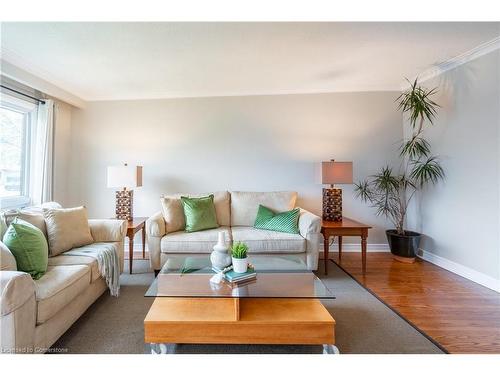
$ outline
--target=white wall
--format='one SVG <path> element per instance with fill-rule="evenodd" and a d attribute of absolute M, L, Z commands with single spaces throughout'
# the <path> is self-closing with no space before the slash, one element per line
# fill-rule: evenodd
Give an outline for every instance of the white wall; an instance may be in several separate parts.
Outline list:
<path fill-rule="evenodd" d="M 446 181 L 433 188 L 429 188 L 421 194 L 419 202 L 412 208 L 410 222 L 412 228 L 427 235 L 421 246 L 432 259 L 442 262 L 444 266 L 470 277 L 491 287 L 500 284 L 493 280 L 500 280 L 500 224 L 499 220 L 500 210 L 500 154 L 499 150 L 500 144 L 500 51 L 497 50 L 448 71 L 424 83 L 428 87 L 438 87 L 439 93 L 435 100 L 443 107 L 439 110 L 434 127 L 426 131 L 425 136 L 431 143 L 433 151 L 441 157 L 446 173 Z"/>
<path fill-rule="evenodd" d="M 71 205 L 86 204 L 91 217 L 114 217 L 114 190 L 106 188 L 106 166 L 127 163 L 144 165 L 144 186 L 134 192 L 134 212 L 136 216 L 148 216 L 160 209 L 159 196 L 165 193 L 183 192 L 192 193 L 219 190 L 244 190 L 253 191 L 294 190 L 299 192 L 299 205 L 321 215 L 321 186 L 315 173 L 320 161 L 332 159 L 354 161 L 354 178 L 366 177 L 382 165 L 394 162 L 396 143 L 402 138 L 401 119 L 394 102 L 398 92 L 357 93 L 205 98 L 132 101 L 90 102 L 85 109 L 74 109 L 72 115 L 71 173 L 68 188 Z M 344 186 L 344 214 L 373 225 L 375 229 L 370 232 L 369 243 L 375 244 L 386 243 L 384 231 L 388 225 L 384 219 L 375 217 L 371 209 L 353 197 L 353 186 Z"/>

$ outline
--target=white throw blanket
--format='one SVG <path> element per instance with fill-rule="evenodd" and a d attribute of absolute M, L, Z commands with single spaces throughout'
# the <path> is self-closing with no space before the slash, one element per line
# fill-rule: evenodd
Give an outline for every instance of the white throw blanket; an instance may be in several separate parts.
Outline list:
<path fill-rule="evenodd" d="M 87 245 L 83 247 L 70 250 L 64 253 L 64 255 L 85 256 L 93 257 L 97 260 L 99 272 L 106 282 L 112 296 L 118 297 L 120 288 L 119 278 L 120 274 L 120 269 L 119 260 L 115 248 L 112 244 L 98 243 L 98 246 Z"/>

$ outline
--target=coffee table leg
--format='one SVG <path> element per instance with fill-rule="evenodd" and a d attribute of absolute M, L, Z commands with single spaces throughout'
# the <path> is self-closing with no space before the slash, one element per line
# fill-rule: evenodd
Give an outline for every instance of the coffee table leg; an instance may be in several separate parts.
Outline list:
<path fill-rule="evenodd" d="M 334 345 L 330 344 L 324 344 L 323 347 L 323 354 L 340 354 L 340 352 L 338 348 Z"/>
<path fill-rule="evenodd" d="M 175 352 L 175 344 L 159 343 L 150 343 L 151 350 L 151 354 L 174 354 Z"/>

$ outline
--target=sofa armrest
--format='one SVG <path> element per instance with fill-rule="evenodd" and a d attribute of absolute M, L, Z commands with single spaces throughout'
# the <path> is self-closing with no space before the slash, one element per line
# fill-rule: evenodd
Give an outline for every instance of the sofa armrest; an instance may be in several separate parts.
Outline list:
<path fill-rule="evenodd" d="M 299 231 L 300 235 L 306 239 L 306 253 L 307 265 L 308 269 L 312 270 L 316 270 L 318 268 L 319 252 L 319 244 L 321 240 L 321 218 L 318 216 L 306 210 L 301 209 L 299 219 Z"/>
<path fill-rule="evenodd" d="M 0 315 L 3 316 L 8 314 L 21 307 L 32 296 L 34 296 L 35 290 L 35 285 L 33 280 L 29 274 L 21 271 L 0 271 Z"/>
<path fill-rule="evenodd" d="M 123 241 L 126 235 L 127 229 L 127 223 L 125 220 L 105 219 L 92 219 L 88 220 L 92 236 L 95 242 L 119 242 Z"/>
<path fill-rule="evenodd" d="M 161 239 L 166 233 L 166 225 L 163 216 L 161 212 L 157 212 L 149 218 L 147 219 L 146 224 L 147 241 L 148 249 L 150 257 L 150 265 L 153 270 L 159 270 L 161 267 L 161 251 L 160 247 Z"/>
<path fill-rule="evenodd" d="M 123 272 L 124 264 L 124 241 L 127 231 L 127 221 L 114 219 L 92 219 L 88 220 L 92 236 L 95 242 L 117 242 L 118 255 L 120 266 L 120 273 Z"/>
<path fill-rule="evenodd" d="M 300 209 L 300 213 L 298 225 L 299 225 L 299 231 L 302 237 L 306 238 L 308 234 L 312 234 L 316 233 L 317 234 L 321 232 L 321 218 L 318 216 L 304 209 Z"/>
<path fill-rule="evenodd" d="M 2 353 L 29 353 L 33 352 L 35 337 L 36 313 L 35 284 L 30 275 L 24 272 L 12 271 L 0 271 L 0 345 Z"/>
<path fill-rule="evenodd" d="M 166 233 L 166 225 L 165 221 L 161 212 L 158 212 L 153 215 L 147 219 L 146 224 L 146 229 L 148 236 L 159 237 L 163 237 Z"/>

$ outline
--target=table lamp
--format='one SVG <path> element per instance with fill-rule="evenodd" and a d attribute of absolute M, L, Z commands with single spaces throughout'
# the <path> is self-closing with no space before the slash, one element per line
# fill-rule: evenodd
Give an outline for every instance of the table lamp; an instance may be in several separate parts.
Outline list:
<path fill-rule="evenodd" d="M 126 163 L 122 166 L 109 166 L 107 169 L 107 184 L 108 188 L 118 188 L 123 190 L 116 191 L 116 219 L 131 220 L 133 217 L 133 188 L 140 187 L 142 186 L 142 166 L 128 166 Z"/>
<path fill-rule="evenodd" d="M 338 162 L 333 160 L 322 162 L 322 184 L 329 184 L 330 188 L 323 188 L 323 212 L 322 216 L 324 220 L 333 221 L 342 221 L 342 190 L 339 188 L 335 188 L 335 184 L 353 184 L 353 171 L 352 162 Z"/>

